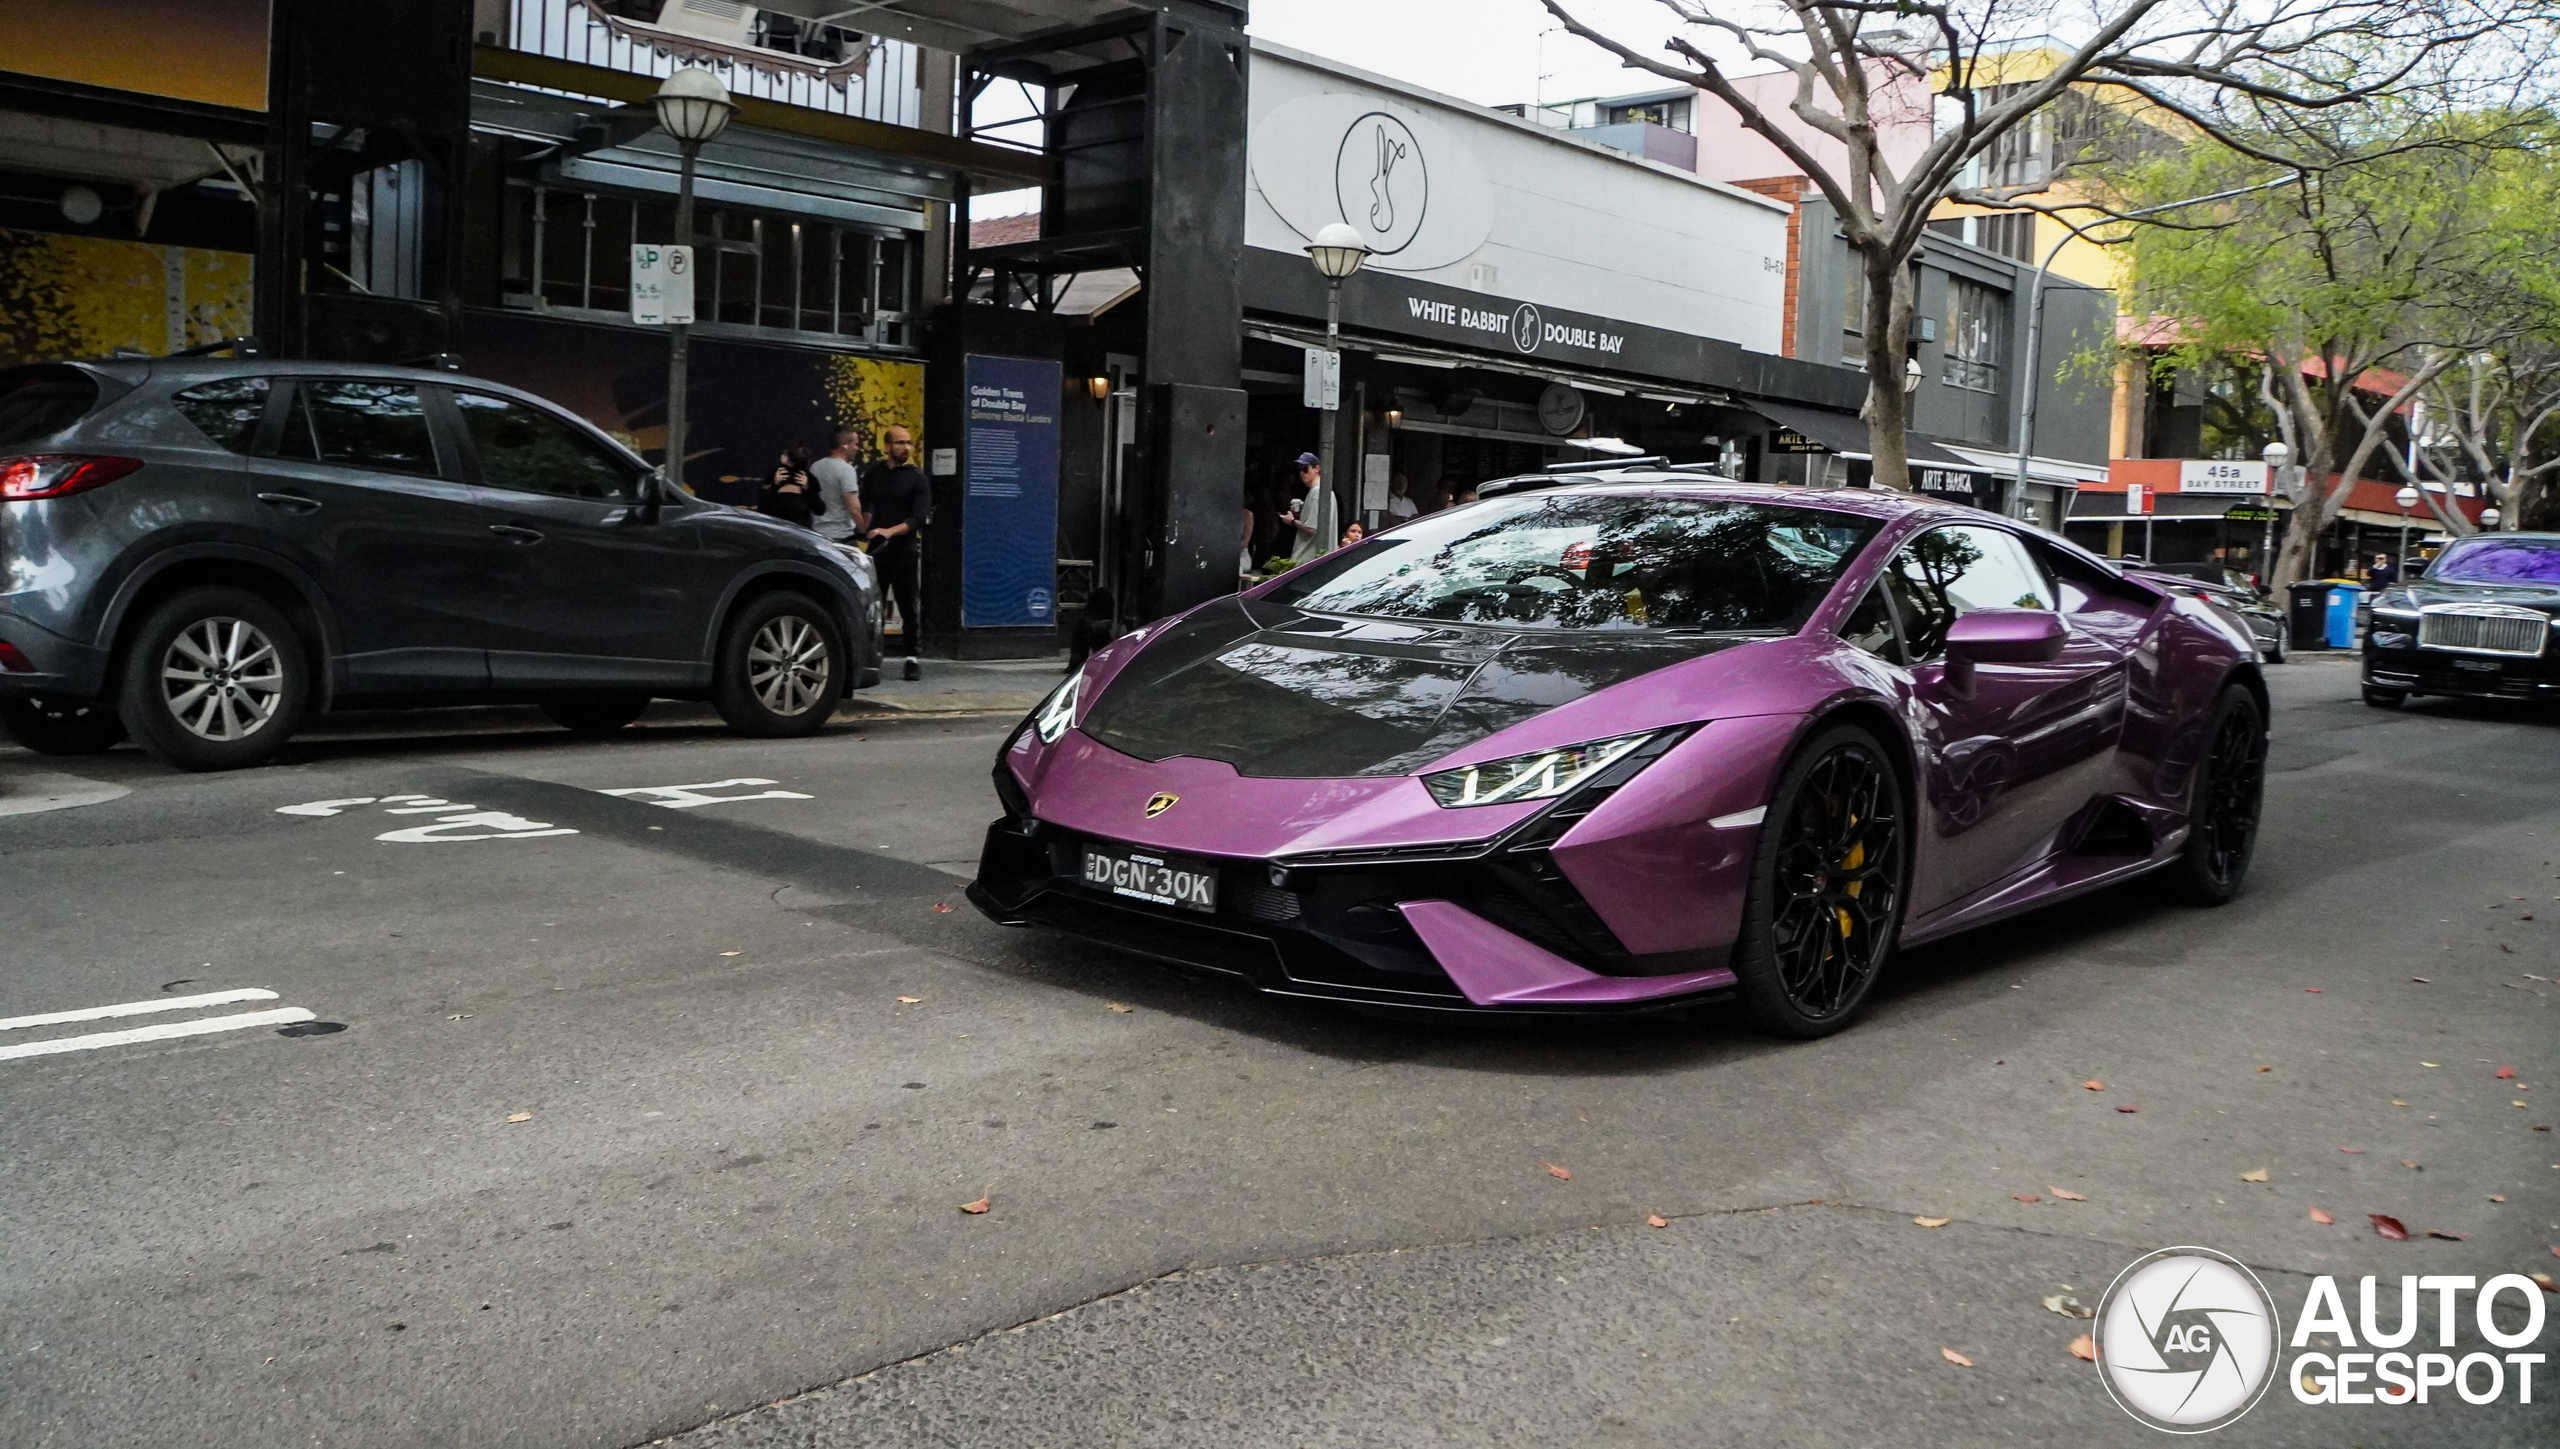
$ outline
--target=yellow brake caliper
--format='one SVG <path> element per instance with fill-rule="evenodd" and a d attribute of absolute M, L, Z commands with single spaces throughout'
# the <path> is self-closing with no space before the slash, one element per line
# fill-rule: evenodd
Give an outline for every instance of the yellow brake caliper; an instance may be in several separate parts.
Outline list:
<path fill-rule="evenodd" d="M 1862 867 L 1865 852 L 1863 841 L 1859 841 L 1852 849 L 1842 863 L 1842 869 L 1853 871 Z M 1835 907 L 1841 931 L 1844 938 L 1852 933 L 1852 919 L 1845 908 Z M 1845 893 L 1853 898 L 1859 895 L 1863 885 L 1863 881 L 1853 881 L 1848 884 Z M 1853 828 L 1858 823 L 1853 819 Z"/>

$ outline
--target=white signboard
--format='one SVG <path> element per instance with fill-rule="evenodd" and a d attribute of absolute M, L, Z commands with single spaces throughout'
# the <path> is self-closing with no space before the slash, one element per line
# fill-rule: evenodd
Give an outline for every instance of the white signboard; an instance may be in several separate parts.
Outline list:
<path fill-rule="evenodd" d="M 1364 456 L 1360 510 L 1366 512 L 1383 512 L 1389 505 L 1392 464 L 1391 454 L 1371 453 Z"/>
<path fill-rule="evenodd" d="M 2182 460 L 2180 464 L 2179 487 L 2183 493 L 2266 495 L 2269 491 L 2270 465 L 2262 461 L 2218 460 Z"/>
<path fill-rule="evenodd" d="M 693 250 L 690 246 L 667 246 L 635 244 L 631 248 L 631 314 L 633 322 L 644 325 L 690 324 L 695 320 Z"/>
<path fill-rule="evenodd" d="M 1341 355 L 1338 351 L 1310 348 L 1304 352 L 1304 406 L 1332 411 L 1339 408 L 1341 372 Z"/>

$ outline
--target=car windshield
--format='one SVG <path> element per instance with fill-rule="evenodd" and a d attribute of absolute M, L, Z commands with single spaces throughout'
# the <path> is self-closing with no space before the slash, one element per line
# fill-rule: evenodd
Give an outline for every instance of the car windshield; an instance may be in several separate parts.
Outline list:
<path fill-rule="evenodd" d="M 2475 537 L 2453 545 L 2426 570 L 2429 579 L 2492 583 L 2512 582 L 2560 583 L 2560 539 L 2546 538 L 2483 539 Z"/>
<path fill-rule="evenodd" d="M 1426 619 L 1517 628 L 1785 633 L 1799 628 L 1879 524 L 1872 520 L 1822 509 L 1703 498 L 1535 493 L 1495 499 L 1427 518 L 1292 571 L 1270 597 L 1311 611 Z"/>

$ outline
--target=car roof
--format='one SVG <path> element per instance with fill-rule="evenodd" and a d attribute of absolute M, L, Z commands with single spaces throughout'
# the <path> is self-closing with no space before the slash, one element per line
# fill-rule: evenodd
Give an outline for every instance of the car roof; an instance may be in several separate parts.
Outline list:
<path fill-rule="evenodd" d="M 150 383 L 169 383 L 179 387 L 237 377 L 338 377 L 391 381 L 395 380 L 484 389 L 525 400 L 548 403 L 541 396 L 502 382 L 457 371 L 370 363 L 263 355 L 246 358 L 121 356 L 72 360 L 69 365 L 92 371 L 135 388 Z"/>
<path fill-rule="evenodd" d="M 1812 489 L 1797 485 L 1740 481 L 1712 474 L 1652 467 L 1635 467 L 1622 470 L 1593 470 L 1556 474 L 1533 474 L 1491 481 L 1481 486 L 1508 485 L 1499 496 L 1517 496 L 1525 492 L 1702 497 L 1826 508 L 1888 520 L 1917 515 L 1976 521 L 1999 517 L 1968 505 L 1945 503 L 1911 494 L 1875 489 Z"/>

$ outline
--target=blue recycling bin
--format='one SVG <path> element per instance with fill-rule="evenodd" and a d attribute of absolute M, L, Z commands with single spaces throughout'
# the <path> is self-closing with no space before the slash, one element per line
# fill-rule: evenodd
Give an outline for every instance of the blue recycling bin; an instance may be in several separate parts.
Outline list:
<path fill-rule="evenodd" d="M 2351 648 L 2354 643 L 2355 612 L 2361 590 L 2353 586 L 2332 587 L 2328 594 L 2325 615 L 2325 637 L 2330 647 L 2341 649 Z"/>

